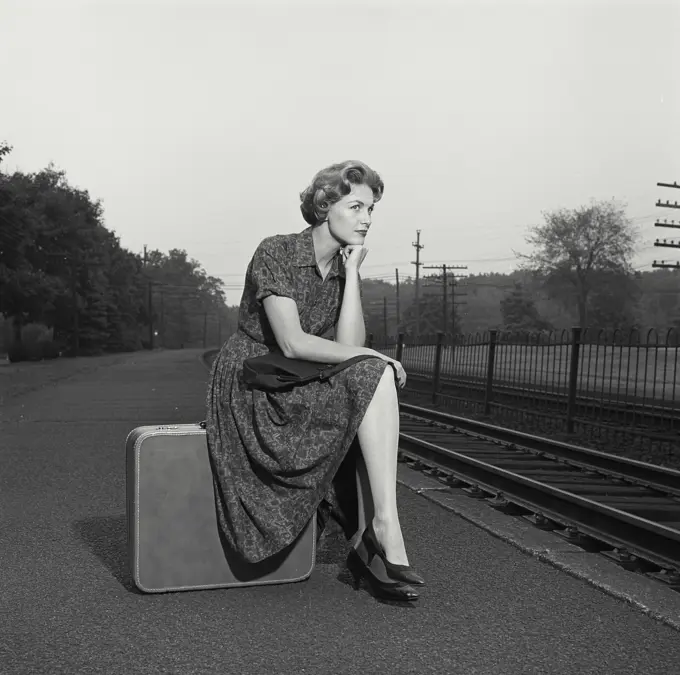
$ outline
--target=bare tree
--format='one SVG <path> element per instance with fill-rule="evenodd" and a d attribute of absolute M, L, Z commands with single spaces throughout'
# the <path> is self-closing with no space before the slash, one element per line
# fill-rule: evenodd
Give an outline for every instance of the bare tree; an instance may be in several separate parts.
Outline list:
<path fill-rule="evenodd" d="M 515 254 L 524 261 L 521 267 L 544 281 L 548 293 L 576 303 L 581 327 L 587 326 L 589 297 L 603 275 L 632 274 L 631 261 L 638 235 L 631 222 L 626 216 L 624 204 L 612 200 L 598 202 L 594 201 L 588 206 L 571 210 L 565 209 L 544 213 L 545 224 L 531 227 L 526 242 L 534 246 L 534 251 L 529 255 Z"/>

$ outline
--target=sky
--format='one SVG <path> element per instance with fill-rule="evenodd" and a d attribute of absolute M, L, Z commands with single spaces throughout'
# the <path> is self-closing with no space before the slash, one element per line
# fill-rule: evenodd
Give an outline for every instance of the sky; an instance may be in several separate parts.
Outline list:
<path fill-rule="evenodd" d="M 543 223 L 544 212 L 587 205 L 592 200 L 620 199 L 641 235 L 635 266 L 648 271 L 654 259 L 680 260 L 680 251 L 652 247 L 655 238 L 673 238 L 674 231 L 654 227 L 655 219 L 677 217 L 676 212 L 655 206 L 656 200 L 680 200 L 680 190 L 657 187 L 656 182 L 680 182 L 680 45 L 680 2 L 665 2 L 425 0 L 210 1 L 0 0 L 0 138 L 14 147 L 4 170 L 38 171 L 52 162 L 66 173 L 69 182 L 103 203 L 105 222 L 128 250 L 184 248 L 209 274 L 224 279 L 228 304 L 239 303 L 245 269 L 259 241 L 272 234 L 295 232 L 306 227 L 299 210 L 299 195 L 319 169 L 345 159 L 360 159 L 382 174 L 386 193 L 375 209 L 362 276 L 389 280 L 414 274 L 416 230 L 421 230 L 422 263 L 467 265 L 466 273 L 508 272 L 517 266 L 516 252 L 528 252 L 527 228 Z"/>

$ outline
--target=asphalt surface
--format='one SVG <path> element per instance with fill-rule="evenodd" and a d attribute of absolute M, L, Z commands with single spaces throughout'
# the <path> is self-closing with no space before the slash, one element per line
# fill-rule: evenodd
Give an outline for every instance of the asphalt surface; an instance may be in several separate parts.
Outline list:
<path fill-rule="evenodd" d="M 144 424 L 189 422 L 203 420 L 207 373 L 196 350 L 72 360 L 70 366 L 38 363 L 34 369 L 3 365 L 0 384 L 30 375 L 33 385 L 17 389 L 3 400 L 0 422 L 0 571 L 0 673 L 240 673 L 352 673 L 578 674 L 599 673 L 671 674 L 680 672 L 680 634 L 631 606 L 528 555 L 408 489 L 399 486 L 401 519 L 411 559 L 427 578 L 429 584 L 416 607 L 404 608 L 380 604 L 364 591 L 353 591 L 342 568 L 345 547 L 336 539 L 328 539 L 309 581 L 289 585 L 151 595 L 135 592 L 126 570 L 124 441 L 130 429 Z M 51 377 L 50 369 L 61 368 L 59 377 Z M 44 367 L 44 385 L 40 385 L 40 367 Z"/>

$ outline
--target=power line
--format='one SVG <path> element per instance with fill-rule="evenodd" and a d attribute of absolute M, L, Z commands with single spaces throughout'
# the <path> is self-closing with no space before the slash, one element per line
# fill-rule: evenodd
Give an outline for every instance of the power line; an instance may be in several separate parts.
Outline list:
<path fill-rule="evenodd" d="M 444 264 L 440 265 L 424 266 L 424 269 L 438 269 L 442 270 L 442 275 L 436 275 L 431 278 L 441 281 L 443 290 L 442 299 L 443 321 L 443 332 L 446 334 L 448 325 L 448 304 L 447 297 L 449 286 L 451 286 L 452 302 L 452 334 L 455 334 L 455 308 L 456 304 L 464 304 L 455 302 L 455 279 L 464 275 L 447 274 L 448 270 L 459 269 L 467 269 L 467 266 L 449 266 Z"/>
<path fill-rule="evenodd" d="M 401 320 L 400 305 L 400 293 L 399 276 L 399 272 L 398 268 L 395 269 L 396 283 L 396 301 L 397 323 L 397 335 L 400 331 Z"/>
<path fill-rule="evenodd" d="M 415 286 L 416 324 L 415 325 L 415 336 L 418 337 L 420 329 L 420 267 L 422 264 L 420 261 L 420 252 L 425 246 L 420 244 L 420 238 L 421 230 L 417 230 L 417 240 L 411 244 L 416 250 L 416 261 L 410 263 L 416 265 Z"/>

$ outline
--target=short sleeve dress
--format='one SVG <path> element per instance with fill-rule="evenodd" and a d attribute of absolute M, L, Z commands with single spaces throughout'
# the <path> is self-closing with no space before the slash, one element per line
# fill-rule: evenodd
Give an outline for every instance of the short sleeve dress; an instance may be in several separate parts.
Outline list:
<path fill-rule="evenodd" d="M 344 286 L 344 268 L 338 254 L 326 279 L 322 279 L 315 257 L 311 226 L 299 233 L 269 237 L 260 243 L 247 269 L 237 330 L 223 346 L 214 363 L 208 388 L 206 429 L 213 474 L 218 521 L 223 541 L 249 562 L 257 563 L 283 550 L 296 539 L 322 502 L 343 526 L 347 537 L 356 529 L 356 488 L 354 470 L 357 450 L 356 433 L 387 364 L 382 359 L 365 359 L 323 382 L 313 382 L 282 392 L 266 392 L 249 388 L 242 381 L 243 360 L 279 349 L 261 301 L 272 294 L 295 299 L 304 332 L 326 338 L 338 322 Z"/>

